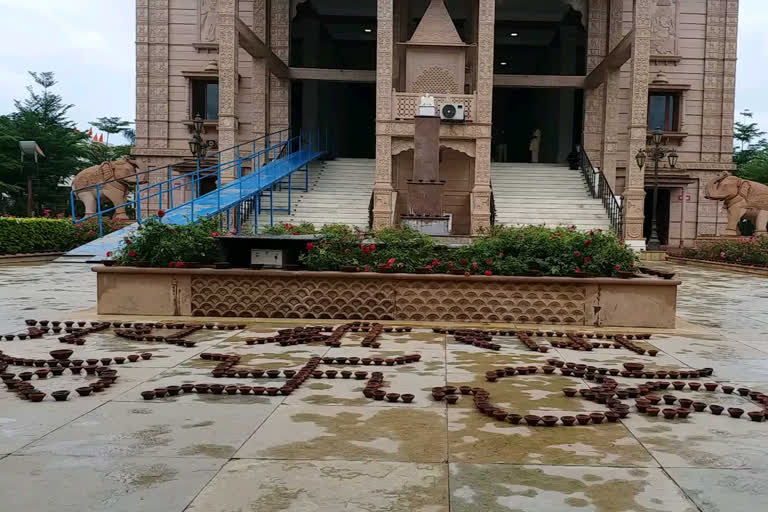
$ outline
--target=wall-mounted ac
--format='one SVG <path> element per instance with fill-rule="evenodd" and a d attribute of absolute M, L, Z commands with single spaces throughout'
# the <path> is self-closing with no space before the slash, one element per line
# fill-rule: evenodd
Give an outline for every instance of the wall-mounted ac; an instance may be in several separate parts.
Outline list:
<path fill-rule="evenodd" d="M 449 121 L 464 121 L 465 119 L 464 104 L 453 104 L 449 103 L 447 104 L 443 104 L 440 108 L 440 116 L 442 120 Z"/>

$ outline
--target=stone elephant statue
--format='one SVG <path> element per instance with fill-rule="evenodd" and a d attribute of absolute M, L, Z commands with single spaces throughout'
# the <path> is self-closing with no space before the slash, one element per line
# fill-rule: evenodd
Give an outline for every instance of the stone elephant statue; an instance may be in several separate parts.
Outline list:
<path fill-rule="evenodd" d="M 706 185 L 705 194 L 706 198 L 725 202 L 725 206 L 728 210 L 728 226 L 724 233 L 724 235 L 739 236 L 738 223 L 747 213 L 755 218 L 755 224 L 759 233 L 765 233 L 768 220 L 768 186 L 752 181 L 745 180 L 725 173 Z"/>
<path fill-rule="evenodd" d="M 86 216 L 97 214 L 96 184 L 104 184 L 99 189 L 101 196 L 107 198 L 115 207 L 126 203 L 128 194 L 136 184 L 135 175 L 138 171 L 138 162 L 127 158 L 114 161 L 107 162 L 84 169 L 77 174 L 72 183 L 72 188 L 80 201 L 84 203 Z M 124 208 L 120 207 L 114 211 L 113 218 L 117 220 L 129 220 Z M 139 184 L 147 183 L 147 178 L 145 174 L 140 179 Z"/>

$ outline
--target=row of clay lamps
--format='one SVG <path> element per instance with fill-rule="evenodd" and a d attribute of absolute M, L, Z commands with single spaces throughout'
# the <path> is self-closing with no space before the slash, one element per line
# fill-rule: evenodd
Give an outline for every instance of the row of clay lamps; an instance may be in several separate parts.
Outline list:
<path fill-rule="evenodd" d="M 444 330 L 436 327 L 433 332 L 445 332 L 454 333 L 456 341 L 479 347 L 499 351 L 502 345 L 493 342 L 493 335 L 515 336 L 530 350 L 545 353 L 549 351 L 550 346 L 537 343 L 532 337 L 534 331 L 495 331 L 467 329 Z M 591 342 L 586 340 L 585 336 L 593 337 L 594 335 L 563 333 L 555 333 L 567 337 L 567 341 L 550 341 L 551 346 L 557 348 L 564 348 L 582 351 L 589 351 L 600 348 L 626 348 L 640 354 L 646 353 L 644 349 L 630 342 L 622 335 L 615 335 L 616 343 L 608 342 Z M 658 350 L 652 349 L 647 351 L 649 355 L 654 356 L 658 355 Z M 645 339 L 651 335 L 630 335 L 640 339 Z M 542 335 L 545 333 L 540 331 L 536 335 Z M 613 334 L 605 337 L 614 338 Z"/>
<path fill-rule="evenodd" d="M 469 329 L 454 330 L 454 337 L 456 341 L 481 348 L 497 351 L 501 349 L 501 344 L 492 343 L 492 335 L 486 331 Z M 439 331 L 439 329 L 433 329 L 433 331 Z"/>
<path fill-rule="evenodd" d="M 373 371 L 371 376 L 362 392 L 365 397 L 371 399 L 378 401 L 382 401 L 386 398 L 387 401 L 394 403 L 401 401 L 404 403 L 411 403 L 414 399 L 416 395 L 409 393 L 403 393 L 403 394 L 391 392 L 388 393 L 384 388 L 383 372 Z M 357 374 L 361 375 L 368 372 L 356 372 L 356 377 L 359 378 Z"/>
<path fill-rule="evenodd" d="M 490 330 L 468 329 L 455 329 L 433 328 L 433 333 L 442 333 L 451 335 L 470 332 L 485 334 L 493 336 L 519 336 L 521 333 L 531 337 L 535 335 L 539 337 L 564 337 L 569 335 L 569 333 L 553 331 L 527 331 L 505 330 Z M 651 338 L 651 334 L 618 334 L 614 335 L 610 334 L 582 333 L 573 333 L 570 335 L 580 338 L 613 339 L 618 336 L 628 339 L 647 340 Z"/>
<path fill-rule="evenodd" d="M 269 337 L 263 337 L 247 338 L 243 341 L 248 345 L 274 343 L 284 346 L 289 346 L 301 344 L 308 344 L 318 342 L 322 342 L 329 346 L 333 342 L 337 339 L 332 335 L 325 335 L 323 332 L 331 333 L 334 329 L 329 326 L 325 327 L 321 326 L 308 326 L 306 327 L 298 327 L 290 329 L 281 329 L 275 336 Z"/>
<path fill-rule="evenodd" d="M 294 390 L 299 388 L 307 379 L 311 377 L 321 363 L 321 357 L 312 357 L 299 371 L 283 370 L 284 376 L 292 375 L 282 387 L 240 386 L 227 386 L 219 384 L 183 384 L 179 386 L 172 386 L 145 391 L 140 394 L 146 400 L 151 400 L 155 398 L 163 398 L 167 394 L 171 396 L 178 395 L 180 391 L 187 393 L 206 393 L 234 395 L 238 393 L 242 395 L 259 395 L 266 394 L 271 396 L 282 395 L 290 395 Z M 218 365 L 216 369 L 232 369 L 231 367 L 239 362 L 240 356 L 230 355 Z M 269 370 L 269 376 L 275 378 L 280 374 L 281 370 Z"/>
<path fill-rule="evenodd" d="M 459 395 L 456 393 L 457 389 L 455 386 L 448 385 L 444 386 L 432 387 L 432 396 L 435 401 L 440 401 L 445 400 L 448 404 L 452 405 L 457 403 L 459 399 Z M 467 386 L 461 386 L 461 394 L 467 394 L 470 392 L 471 388 Z"/>

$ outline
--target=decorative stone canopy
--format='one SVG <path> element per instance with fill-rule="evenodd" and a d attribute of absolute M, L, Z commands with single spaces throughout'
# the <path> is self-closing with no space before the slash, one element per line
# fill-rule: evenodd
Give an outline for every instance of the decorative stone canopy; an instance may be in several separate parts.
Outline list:
<path fill-rule="evenodd" d="M 460 46 L 467 46 L 462 40 L 457 31 L 443 0 L 432 0 L 414 33 L 412 37 L 406 44 L 413 45 Z"/>

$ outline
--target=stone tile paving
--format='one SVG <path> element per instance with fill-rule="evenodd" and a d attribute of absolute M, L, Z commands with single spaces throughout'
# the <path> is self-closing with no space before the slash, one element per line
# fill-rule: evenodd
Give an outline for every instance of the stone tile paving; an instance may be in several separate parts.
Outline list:
<path fill-rule="evenodd" d="M 499 352 L 458 343 L 453 337 L 418 326 L 411 332 L 381 334 L 377 350 L 359 346 L 364 334 L 348 332 L 337 349 L 317 344 L 282 347 L 276 344 L 247 345 L 244 338 L 266 336 L 302 322 L 248 322 L 246 330 L 199 330 L 186 338 L 198 343 L 192 348 L 115 337 L 112 329 L 88 335 L 85 346 L 73 346 L 73 360 L 151 352 L 153 358 L 115 366 L 120 376 L 112 387 L 86 398 L 71 394 L 65 404 L 52 401 L 50 392 L 94 382 L 97 376 L 66 374 L 30 382 L 49 395 L 41 404 L 22 401 L 4 387 L 0 391 L 0 493 L 5 508 L 45 512 L 62 510 L 154 512 L 351 511 L 485 512 L 582 510 L 603 512 L 718 511 L 759 509 L 768 498 L 766 445 L 768 424 L 702 412 L 670 421 L 633 412 L 619 423 L 568 427 L 530 427 L 491 419 L 474 408 L 470 396 L 462 396 L 454 406 L 432 400 L 431 389 L 445 384 L 486 388 L 495 404 L 513 413 L 563 416 L 606 408 L 578 397 L 566 398 L 561 389 L 596 387 L 596 382 L 571 376 L 534 374 L 485 382 L 485 371 L 511 366 L 544 365 L 547 359 L 619 369 L 623 363 L 639 361 L 654 369 L 678 370 L 714 367 L 714 376 L 698 381 L 716 381 L 768 392 L 768 299 L 766 278 L 670 264 L 684 281 L 680 294 L 681 330 L 658 333 L 642 345 L 660 349 L 656 358 L 608 348 L 585 353 L 556 347 L 544 354 L 529 351 L 514 337 L 495 337 Z M 387 391 L 415 394 L 412 404 L 370 400 L 361 394 L 366 380 L 311 378 L 289 396 L 188 394 L 143 401 L 140 391 L 188 383 L 217 383 L 256 386 L 283 384 L 285 378 L 213 378 L 210 372 L 217 363 L 200 357 L 204 351 L 240 355 L 239 368 L 300 369 L 312 356 L 389 358 L 418 352 L 419 362 L 393 366 L 355 366 L 347 369 L 382 372 Z M 74 309 L 90 306 L 76 294 L 46 301 L 47 279 L 39 266 L 30 268 L 34 278 L 17 310 L 4 301 L 0 322 L 9 333 L 22 331 L 24 317 L 65 317 L 66 302 Z M 747 396 L 672 389 L 661 393 L 751 411 L 760 407 Z M 0 350 L 18 357 L 46 359 L 49 350 L 67 347 L 49 335 L 42 340 L 0 342 Z M 621 386 L 636 386 L 643 380 L 615 377 Z M 20 286 L 1 292 L 11 302 Z M 7 371 L 18 373 L 24 369 L 11 365 Z M 21 283 L 23 268 L 13 279 Z M 554 340 L 537 337 L 542 345 Z M 66 286 L 57 281 L 60 296 Z"/>

